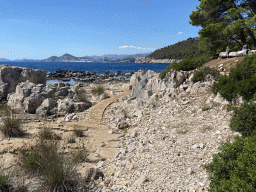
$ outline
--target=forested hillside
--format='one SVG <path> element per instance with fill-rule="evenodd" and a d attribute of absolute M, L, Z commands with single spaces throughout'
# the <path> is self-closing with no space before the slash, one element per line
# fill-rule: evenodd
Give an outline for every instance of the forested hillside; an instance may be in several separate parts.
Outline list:
<path fill-rule="evenodd" d="M 198 46 L 199 38 L 188 38 L 188 39 L 166 47 L 159 49 L 155 51 L 149 55 L 147 57 L 155 59 L 163 59 L 167 58 L 172 59 L 183 59 L 187 57 L 193 57 L 198 50 Z"/>

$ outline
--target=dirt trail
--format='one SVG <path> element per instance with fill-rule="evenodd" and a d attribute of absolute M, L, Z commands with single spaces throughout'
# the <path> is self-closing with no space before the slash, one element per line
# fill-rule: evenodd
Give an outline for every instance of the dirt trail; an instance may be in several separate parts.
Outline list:
<path fill-rule="evenodd" d="M 115 156 L 116 154 L 116 147 L 120 144 L 117 140 L 119 133 L 118 134 L 114 134 L 110 133 L 110 126 L 108 125 L 101 124 L 101 120 L 104 112 L 105 110 L 109 105 L 117 100 L 122 97 L 128 95 L 132 91 L 127 89 L 122 93 L 118 95 L 115 95 L 111 97 L 104 100 L 100 101 L 90 109 L 88 114 L 87 114 L 85 119 L 80 122 L 77 122 L 76 125 L 83 129 L 87 129 L 86 133 L 88 136 L 87 141 L 90 146 L 91 144 L 91 150 L 93 150 L 100 149 L 100 153 L 103 157 L 107 158 L 111 158 Z"/>
<path fill-rule="evenodd" d="M 62 123 L 52 122 L 35 122 L 27 123 L 22 126 L 24 130 L 28 136 L 23 138 L 15 138 L 9 139 L 4 137 L 4 135 L 0 132 L 0 154 L 14 154 L 18 149 L 27 144 L 31 145 L 34 144 L 39 133 L 43 127 L 48 127 L 54 132 L 62 138 L 60 141 L 62 147 L 71 149 L 75 148 L 79 145 L 83 145 L 91 152 L 100 151 L 100 155 L 106 158 L 113 158 L 116 154 L 116 149 L 119 144 L 118 139 L 120 133 L 110 133 L 111 127 L 108 125 L 101 124 L 101 120 L 106 107 L 115 101 L 124 96 L 129 94 L 132 90 L 126 90 L 118 95 L 113 96 L 104 100 L 99 101 L 96 105 L 92 107 L 86 117 L 82 121 L 78 122 L 67 122 L 63 121 Z M 84 136 L 82 137 L 76 137 L 76 143 L 67 143 L 68 138 L 73 137 L 73 130 L 76 128 L 83 130 Z M 8 163 L 11 164 L 12 160 Z"/>
<path fill-rule="evenodd" d="M 101 101 L 91 108 L 90 108 L 89 112 L 86 117 L 84 121 L 82 122 L 86 123 L 95 124 L 100 124 L 101 122 L 102 117 L 105 110 L 109 105 L 123 96 L 125 96 L 132 92 L 131 91 L 127 89 L 122 93 L 118 95 L 115 95 L 107 99 Z"/>

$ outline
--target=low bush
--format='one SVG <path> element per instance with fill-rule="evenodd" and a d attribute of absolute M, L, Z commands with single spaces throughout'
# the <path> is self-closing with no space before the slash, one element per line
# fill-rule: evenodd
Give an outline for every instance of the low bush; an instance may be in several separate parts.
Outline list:
<path fill-rule="evenodd" d="M 46 127 L 45 127 L 40 131 L 39 136 L 39 138 L 43 140 L 52 140 L 52 139 L 56 140 L 60 140 L 61 138 L 61 137 L 57 135 L 50 130 L 50 128 Z"/>
<path fill-rule="evenodd" d="M 9 176 L 10 175 L 5 174 L 1 174 L 0 177 L 0 190 L 1 192 L 4 191 L 2 192 L 9 191 L 10 191 L 10 185 L 8 184 Z"/>
<path fill-rule="evenodd" d="M 230 128 L 235 131 L 239 132 L 244 136 L 250 136 L 255 129 L 256 131 L 256 104 L 253 102 L 249 102 L 251 103 L 244 103 L 238 108 L 232 108 L 234 109 L 234 113 L 230 121 Z"/>
<path fill-rule="evenodd" d="M 20 161 L 21 165 L 34 173 L 38 174 L 41 182 L 41 187 L 43 191 L 76 191 L 77 183 L 76 164 L 80 161 L 82 153 L 77 154 L 73 153 L 71 159 L 64 158 L 64 156 L 58 153 L 58 142 L 48 142 L 40 141 L 37 145 L 26 148 L 20 150 L 21 155 Z"/>
<path fill-rule="evenodd" d="M 219 148 L 222 151 L 212 156 L 214 157 L 211 163 L 204 165 L 210 175 L 209 179 L 211 180 L 209 192 L 240 191 L 246 191 L 251 192 L 255 191 L 256 187 L 256 131 L 251 136 L 247 137 L 243 137 L 236 136 L 234 141 L 232 144 L 229 140 Z"/>
<path fill-rule="evenodd" d="M 75 126 L 74 130 L 73 131 L 75 135 L 75 136 L 80 137 L 81 137 L 85 134 L 83 134 L 83 130 Z"/>
<path fill-rule="evenodd" d="M 217 80 L 220 78 L 220 74 L 219 71 L 214 68 L 208 67 L 210 66 L 206 66 L 204 67 L 197 69 L 199 70 L 194 71 L 194 77 L 192 79 L 193 82 L 202 81 L 205 79 L 206 75 L 210 74 L 211 75 Z"/>
<path fill-rule="evenodd" d="M 77 97 L 80 102 L 88 102 L 88 99 L 86 94 L 86 90 L 77 88 L 75 91 L 75 93 Z"/>
<path fill-rule="evenodd" d="M 21 129 L 21 119 L 17 118 L 15 114 L 11 110 L 7 109 L 5 110 L 6 118 L 5 116 L 3 120 L 3 124 L 0 128 L 0 131 L 7 137 L 20 137 L 24 135 L 24 133 Z"/>
<path fill-rule="evenodd" d="M 167 66 L 165 70 L 161 72 L 160 71 L 159 78 L 163 79 L 166 75 L 166 74 L 172 70 L 171 67 L 172 66 Z"/>
<path fill-rule="evenodd" d="M 96 95 L 100 96 L 99 95 L 103 94 L 105 90 L 104 87 L 100 86 L 97 87 L 92 89 L 92 94 Z"/>
<path fill-rule="evenodd" d="M 193 70 L 197 68 L 202 66 L 205 63 L 209 61 L 209 56 L 204 54 L 197 54 L 196 56 L 192 58 L 190 57 L 183 59 L 182 61 L 171 66 L 171 68 L 178 71 L 182 70 L 183 71 L 188 71 Z"/>
<path fill-rule="evenodd" d="M 230 72 L 229 77 L 225 76 L 222 76 L 219 80 L 219 81 L 214 83 L 213 88 L 212 90 L 214 94 L 220 93 L 220 95 L 228 100 L 231 100 L 239 95 L 243 97 L 244 100 L 248 101 L 256 98 L 256 82 L 255 84 L 256 78 L 256 55 L 251 55 L 253 56 L 246 56 L 240 63 L 239 62 L 235 68 L 231 68 Z"/>
<path fill-rule="evenodd" d="M 200 54 L 198 53 L 195 57 L 191 58 L 192 57 L 188 57 L 184 59 L 180 62 L 179 63 L 175 62 L 170 65 L 172 66 L 167 66 L 166 69 L 159 74 L 159 76 L 162 80 L 166 75 L 166 74 L 172 70 L 181 71 L 179 70 L 186 71 L 193 70 L 197 68 L 202 66 L 205 63 L 209 61 L 209 56 L 204 54 Z"/>

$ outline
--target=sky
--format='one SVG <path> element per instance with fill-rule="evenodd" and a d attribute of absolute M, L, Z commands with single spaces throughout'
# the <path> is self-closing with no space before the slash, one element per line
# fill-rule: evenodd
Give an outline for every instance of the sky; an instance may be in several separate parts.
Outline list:
<path fill-rule="evenodd" d="M 199 28 L 189 24 L 189 16 L 196 7 L 201 3 L 197 0 L 0 0 L 0 58 L 4 58 L 13 60 L 26 58 L 29 59 L 44 59 L 54 55 L 59 56 L 68 53 L 78 57 L 95 55 L 100 56 L 106 54 L 130 54 L 147 53 L 192 37 L 197 37 Z"/>

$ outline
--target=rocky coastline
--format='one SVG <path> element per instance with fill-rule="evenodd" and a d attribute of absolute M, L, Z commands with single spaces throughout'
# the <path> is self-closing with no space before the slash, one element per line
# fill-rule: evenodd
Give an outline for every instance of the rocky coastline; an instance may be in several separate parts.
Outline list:
<path fill-rule="evenodd" d="M 69 81 L 72 79 L 77 82 L 84 83 L 97 83 L 115 81 L 121 81 L 123 82 L 129 80 L 129 79 L 134 73 L 133 71 L 126 73 L 121 73 L 121 71 L 117 71 L 117 72 L 112 74 L 108 71 L 103 74 L 98 74 L 95 72 L 89 73 L 91 72 L 86 71 L 66 70 L 58 70 L 60 71 L 52 72 L 48 73 L 46 77 L 47 77 L 47 80 L 54 80 L 56 79 L 64 81 Z"/>
<path fill-rule="evenodd" d="M 64 83 L 46 84 L 47 79 L 56 78 L 93 78 L 95 74 L 77 71 L 63 70 L 50 74 L 45 73 L 39 78 L 36 71 L 18 67 L 7 69 L 5 65 L 0 70 L 2 81 L 2 90 L 10 90 L 5 87 L 14 87 L 13 91 L 5 91 L 7 101 L 2 98 L 2 103 L 19 112 L 24 121 L 24 129 L 31 135 L 26 139 L 26 143 L 33 140 L 43 125 L 48 124 L 62 136 L 70 134 L 74 126 L 80 126 L 87 137 L 79 138 L 78 144 L 67 144 L 64 138 L 59 148 L 67 152 L 76 149 L 78 145 L 90 145 L 88 158 L 77 166 L 81 178 L 86 180 L 91 191 L 172 191 L 207 191 L 210 183 L 207 172 L 202 168 L 202 164 L 209 163 L 212 159 L 212 155 L 218 152 L 218 147 L 228 139 L 238 134 L 230 130 L 229 123 L 232 113 L 225 110 L 229 102 L 217 95 L 213 95 L 210 90 L 215 80 L 210 74 L 203 81 L 192 83 L 193 73 L 184 71 L 170 71 L 163 80 L 159 78 L 159 74 L 152 71 L 141 71 L 127 75 L 131 79 L 124 81 L 102 81 L 93 84 L 87 83 L 78 83 L 74 86 Z M 24 137 L 20 141 L 13 139 L 9 140 L 0 134 L 0 157 L 1 163 L 5 163 L 5 169 L 11 171 L 18 157 L 17 150 L 24 145 Z M 39 188 L 34 179 L 24 176 L 23 180 L 29 191 L 34 191 Z M 84 89 L 87 95 L 87 100 L 82 102 L 77 99 L 76 89 Z M 98 95 L 93 95 L 91 91 L 99 85 L 105 87 L 105 93 Z M 117 71 L 116 75 L 107 73 L 97 79 L 108 79 L 121 75 Z M 131 94 L 122 96 L 125 90 L 131 89 Z M 95 124 L 96 117 L 92 115 L 100 115 L 99 124 Z M 232 102 L 238 104 L 242 102 L 239 98 Z M 13 81 L 6 81 L 10 74 Z M 97 111 L 97 106 L 103 108 Z M 17 73 L 12 73 L 11 69 Z"/>

